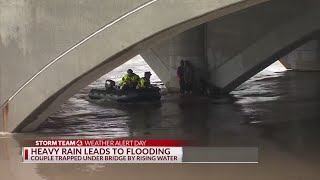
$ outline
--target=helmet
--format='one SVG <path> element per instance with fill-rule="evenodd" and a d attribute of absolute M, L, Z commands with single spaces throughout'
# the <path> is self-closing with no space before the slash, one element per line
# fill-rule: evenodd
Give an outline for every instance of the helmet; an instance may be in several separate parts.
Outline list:
<path fill-rule="evenodd" d="M 128 69 L 127 72 L 128 74 L 132 74 L 133 72 L 133 70 L 132 69 Z"/>
<path fill-rule="evenodd" d="M 146 76 L 150 75 L 148 76 L 151 76 L 152 75 L 150 71 L 146 72 L 143 74 Z"/>

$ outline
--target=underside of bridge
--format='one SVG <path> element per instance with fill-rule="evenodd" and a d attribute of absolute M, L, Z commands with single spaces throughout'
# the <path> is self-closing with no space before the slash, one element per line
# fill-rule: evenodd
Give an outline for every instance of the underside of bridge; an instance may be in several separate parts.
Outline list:
<path fill-rule="evenodd" d="M 316 10 L 312 11 L 313 7 L 309 4 L 293 1 L 291 6 L 287 6 L 288 1 L 272 1 L 240 11 L 200 25 L 184 32 L 169 40 L 153 46 L 140 54 L 159 76 L 169 90 L 176 91 L 179 87 L 176 71 L 179 65 L 181 60 L 188 60 L 193 65 L 195 72 L 195 92 L 199 87 L 200 79 L 205 79 L 213 86 L 220 88 L 224 93 L 228 93 L 237 87 L 251 77 L 276 61 L 280 59 L 284 66 L 288 69 L 309 71 L 316 70 L 320 70 L 320 64 L 317 27 L 310 28 L 314 22 L 310 20 L 316 16 Z"/>
<path fill-rule="evenodd" d="M 219 88 L 224 92 L 229 92 L 254 75 L 275 61 L 281 58 L 286 66 L 295 69 L 296 62 L 308 56 L 308 67 L 300 63 L 300 68 L 307 70 L 319 63 L 318 58 L 317 32 L 320 28 L 320 24 L 317 20 L 320 16 L 319 8 L 320 3 L 310 0 L 306 1 L 294 0 L 237 0 L 215 1 L 208 0 L 180 1 L 165 0 L 157 1 L 140 0 L 130 4 L 119 1 L 112 5 L 104 1 L 97 4 L 61 1 L 51 1 L 27 3 L 14 3 L 6 2 L 3 10 L 12 8 L 10 12 L 20 12 L 8 19 L 0 10 L 1 37 L 0 41 L 0 53 L 4 55 L 1 60 L 0 95 L 2 111 L 0 122 L 0 131 L 31 131 L 37 128 L 51 113 L 56 111 L 64 102 L 81 89 L 106 73 L 138 54 L 142 56 L 170 90 L 175 91 L 178 87 L 176 76 L 176 69 L 181 59 L 189 61 L 195 67 L 195 83 L 201 78 L 207 79 L 210 84 Z M 311 49 L 308 53 L 300 51 L 302 49 Z M 292 51 L 295 56 L 288 54 Z M 6 28 L 1 25 L 6 23 Z M 199 87 L 197 82 L 195 87 Z"/>

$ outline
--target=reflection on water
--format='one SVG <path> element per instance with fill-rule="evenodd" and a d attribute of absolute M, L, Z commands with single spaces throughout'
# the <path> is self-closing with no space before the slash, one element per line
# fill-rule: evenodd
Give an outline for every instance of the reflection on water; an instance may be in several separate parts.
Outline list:
<path fill-rule="evenodd" d="M 190 179 L 214 177 L 218 179 L 294 179 L 318 179 L 320 167 L 319 163 L 320 115 L 320 84 L 319 73 L 283 71 L 279 62 L 268 68 L 246 82 L 228 96 L 212 99 L 192 96 L 181 98 L 176 95 L 165 95 L 159 103 L 122 104 L 105 101 L 92 101 L 87 98 L 88 91 L 94 87 L 103 87 L 103 82 L 108 78 L 118 80 L 128 67 L 132 67 L 140 76 L 149 67 L 137 56 L 135 61 L 127 63 L 104 76 L 77 94 L 64 104 L 58 112 L 51 116 L 45 124 L 36 132 L 29 134 L 0 134 L 0 179 L 48 179 L 52 180 L 69 179 L 122 179 L 126 178 L 137 179 L 142 177 L 150 179 L 173 177 L 180 179 Z M 89 137 L 94 138 L 147 138 L 192 139 L 204 146 L 259 146 L 259 164 L 245 165 L 216 165 L 212 164 L 200 165 L 187 164 L 173 165 L 150 165 L 84 164 L 21 164 L 20 148 L 26 139 L 44 137 L 64 138 L 71 136 L 77 138 Z M 158 78 L 154 76 L 152 81 L 159 82 Z"/>

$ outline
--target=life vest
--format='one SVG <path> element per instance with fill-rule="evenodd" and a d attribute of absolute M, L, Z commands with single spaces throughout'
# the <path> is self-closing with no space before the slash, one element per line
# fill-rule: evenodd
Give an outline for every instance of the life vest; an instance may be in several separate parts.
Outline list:
<path fill-rule="evenodd" d="M 137 88 L 145 88 L 150 86 L 150 80 L 146 79 L 148 78 L 142 77 L 144 78 L 140 78 Z"/>
<path fill-rule="evenodd" d="M 140 77 L 138 75 L 134 74 L 133 74 L 130 78 L 128 74 L 125 74 L 119 83 L 120 87 L 121 86 L 125 84 L 132 87 L 136 87 L 138 85 Z"/>

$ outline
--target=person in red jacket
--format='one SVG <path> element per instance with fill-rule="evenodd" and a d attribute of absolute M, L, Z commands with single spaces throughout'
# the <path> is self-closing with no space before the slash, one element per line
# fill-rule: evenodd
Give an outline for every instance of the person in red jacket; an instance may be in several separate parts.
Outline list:
<path fill-rule="evenodd" d="M 177 70 L 177 75 L 179 80 L 180 92 L 182 94 L 184 94 L 185 90 L 185 86 L 184 73 L 184 60 L 181 60 L 180 65 Z"/>

